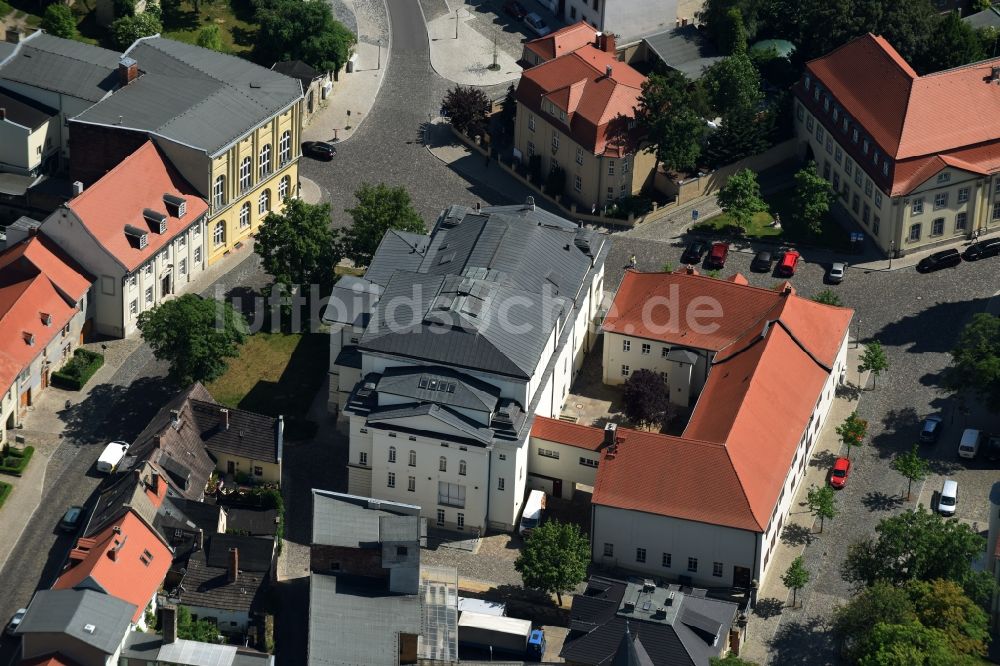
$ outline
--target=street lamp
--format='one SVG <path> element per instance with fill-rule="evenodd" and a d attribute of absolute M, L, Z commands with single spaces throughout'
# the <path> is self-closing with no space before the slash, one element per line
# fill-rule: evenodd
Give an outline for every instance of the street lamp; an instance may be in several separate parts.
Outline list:
<path fill-rule="evenodd" d="M 381 51 L 382 41 L 380 38 L 378 41 L 378 62 L 377 69 L 379 69 L 380 71 L 381 65 Z"/>
<path fill-rule="evenodd" d="M 460 9 L 456 8 L 455 13 L 455 18 L 456 22 L 455 27 L 455 37 L 456 41 L 458 39 L 459 23 L 459 10 Z"/>
<path fill-rule="evenodd" d="M 892 266 L 892 262 L 894 251 L 894 240 L 891 239 L 889 249 L 889 260 L 888 269 L 891 270 Z"/>

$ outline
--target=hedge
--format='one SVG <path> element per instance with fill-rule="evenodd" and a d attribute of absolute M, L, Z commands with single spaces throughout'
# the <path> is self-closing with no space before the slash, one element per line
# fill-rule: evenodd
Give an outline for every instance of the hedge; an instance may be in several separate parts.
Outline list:
<path fill-rule="evenodd" d="M 59 370 L 52 373 L 51 378 L 53 385 L 69 390 L 81 390 L 95 373 L 101 368 L 104 362 L 104 357 L 100 354 L 79 348 L 74 351 L 74 357 Z"/>
<path fill-rule="evenodd" d="M 1 508 L 12 491 L 13 487 L 11 484 L 0 482 L 0 506 Z"/>
<path fill-rule="evenodd" d="M 34 453 L 34 446 L 28 446 L 22 451 L 11 449 L 5 457 L 0 458 L 0 473 L 8 474 L 20 477 L 26 468 Z"/>

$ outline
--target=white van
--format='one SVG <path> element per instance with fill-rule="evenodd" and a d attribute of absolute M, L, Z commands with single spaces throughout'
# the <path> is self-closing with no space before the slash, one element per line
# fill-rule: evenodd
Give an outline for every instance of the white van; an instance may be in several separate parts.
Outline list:
<path fill-rule="evenodd" d="M 112 473 L 124 457 L 130 446 L 129 443 L 121 441 L 113 441 L 107 445 L 101 454 L 97 462 L 96 467 L 97 471 L 101 473 L 108 474 Z"/>
<path fill-rule="evenodd" d="M 974 458 L 977 454 L 980 446 L 981 434 L 978 429 L 965 429 L 961 438 L 958 451 L 959 456 L 965 458 Z"/>
<path fill-rule="evenodd" d="M 540 524 L 546 504 L 546 494 L 541 490 L 531 490 L 525 503 L 520 522 L 518 532 L 525 539 L 532 529 Z"/>
<path fill-rule="evenodd" d="M 951 516 L 955 514 L 957 503 L 957 481 L 946 479 L 943 483 L 942 489 L 939 496 L 938 503 L 938 510 L 940 514 L 947 516 Z"/>

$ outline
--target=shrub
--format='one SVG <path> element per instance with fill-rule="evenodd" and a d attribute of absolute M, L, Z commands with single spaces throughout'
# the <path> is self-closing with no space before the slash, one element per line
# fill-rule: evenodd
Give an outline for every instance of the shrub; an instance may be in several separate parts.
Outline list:
<path fill-rule="evenodd" d="M 652 202 L 648 197 L 636 196 L 633 195 L 619 199 L 608 209 L 608 216 L 618 219 L 628 219 L 630 214 L 639 217 L 651 211 L 652 209 Z"/>
<path fill-rule="evenodd" d="M 2 507 L 7 498 L 12 491 L 13 487 L 11 484 L 0 482 L 0 507 Z"/>
<path fill-rule="evenodd" d="M 0 473 L 16 476 L 21 476 L 33 456 L 34 450 L 34 446 L 28 446 L 22 452 L 11 448 L 8 452 L 0 461 Z"/>
<path fill-rule="evenodd" d="M 104 362 L 104 357 L 100 354 L 79 348 L 75 350 L 73 358 L 59 370 L 52 373 L 51 378 L 53 384 L 61 388 L 80 391 L 95 373 L 101 368 Z"/>

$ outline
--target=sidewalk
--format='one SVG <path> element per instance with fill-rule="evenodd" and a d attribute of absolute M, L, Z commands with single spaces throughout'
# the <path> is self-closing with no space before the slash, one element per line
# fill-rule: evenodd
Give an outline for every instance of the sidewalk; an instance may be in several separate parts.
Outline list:
<path fill-rule="evenodd" d="M 452 9 L 449 5 L 449 12 L 426 22 L 432 68 L 442 77 L 460 85 L 490 86 L 516 81 L 523 71 L 514 58 L 498 45 L 494 49 L 494 38 L 477 31 L 472 15 L 464 5 Z M 494 72 L 490 68 L 494 62 L 494 52 L 498 66 Z"/>
<path fill-rule="evenodd" d="M 814 460 L 838 457 L 843 446 L 835 430 L 848 415 L 857 409 L 861 392 L 847 391 L 835 398 L 815 446 L 812 457 L 792 503 L 783 531 L 787 531 L 793 525 L 814 533 L 816 529 L 815 520 L 805 507 L 806 497 L 811 486 L 823 486 L 827 483 L 828 465 L 813 465 Z M 776 546 L 772 554 L 767 574 L 760 587 L 757 597 L 759 606 L 762 600 L 775 599 L 781 601 L 784 608 L 789 602 L 790 592 L 781 581 L 781 577 L 794 559 L 803 553 L 807 545 L 790 545 L 779 535 Z M 763 664 L 769 660 L 771 639 L 779 627 L 783 614 L 779 612 L 762 615 L 752 614 L 746 638 L 740 657 Z M 853 342 L 849 342 L 847 368 L 857 367 L 858 358 L 863 348 L 851 348 Z M 857 373 L 848 372 L 848 387 L 855 388 L 852 381 L 857 378 Z M 869 373 L 864 373 L 859 380 L 862 387 L 869 381 Z"/>
<path fill-rule="evenodd" d="M 338 81 L 334 82 L 330 97 L 321 103 L 322 107 L 302 131 L 303 140 L 326 141 L 336 140 L 344 141 L 350 138 L 367 117 L 377 97 L 387 70 L 391 49 L 391 39 L 388 14 L 384 0 L 344 0 L 344 4 L 353 9 L 357 21 L 358 39 L 353 73 L 341 71 Z"/>

